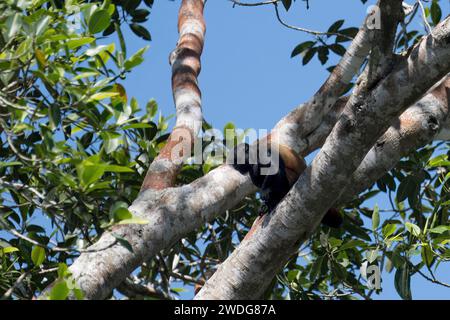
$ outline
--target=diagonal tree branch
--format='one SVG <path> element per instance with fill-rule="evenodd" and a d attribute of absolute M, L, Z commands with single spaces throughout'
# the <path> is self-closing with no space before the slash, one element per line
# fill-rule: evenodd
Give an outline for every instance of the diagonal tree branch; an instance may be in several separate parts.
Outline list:
<path fill-rule="evenodd" d="M 198 228 L 206 222 L 212 220 L 226 210 L 236 205 L 247 195 L 257 190 L 248 176 L 243 176 L 227 164 L 212 171 L 205 176 L 188 185 L 177 188 L 163 188 L 169 185 L 175 171 L 167 171 L 155 182 L 151 182 L 160 168 L 152 169 L 148 172 L 144 190 L 129 209 L 134 216 L 146 218 L 150 222 L 145 225 L 130 225 L 121 227 L 111 232 L 107 232 L 89 249 L 95 253 L 84 253 L 71 265 L 70 270 L 87 299 L 98 299 L 108 296 L 112 289 L 119 285 L 140 263 L 155 255 L 161 250 L 170 246 L 188 233 Z M 346 87 L 360 67 L 353 64 L 362 64 L 369 42 L 367 27 L 363 27 L 351 46 L 350 53 L 343 57 L 342 68 L 337 68 L 329 80 L 327 86 L 321 89 L 321 94 L 327 94 L 331 89 L 333 97 L 330 101 L 336 99 L 340 92 L 331 83 L 334 78 L 337 82 L 337 87 Z M 117 243 L 117 237 L 128 240 L 133 249 L 133 253 Z M 290 121 L 296 121 L 295 115 L 277 126 L 282 132 L 284 126 L 291 127 Z M 163 164 L 162 169 L 173 167 L 171 162 L 162 157 L 159 162 Z M 296 140 L 290 139 L 282 142 L 288 145 Z"/>
<path fill-rule="evenodd" d="M 437 87 L 408 109 L 397 119 L 394 122 L 384 135 L 379 139 L 366 156 L 352 176 L 347 186 L 338 201 L 339 205 L 346 203 L 361 192 L 368 188 L 396 165 L 401 159 L 412 151 L 432 141 L 440 138 L 438 134 L 439 130 L 448 126 L 449 119 L 448 115 L 450 106 L 450 77 L 447 75 L 443 82 Z"/>
<path fill-rule="evenodd" d="M 136 216 L 149 220 L 149 224 L 141 225 L 131 225 L 104 234 L 98 242 L 89 248 L 91 252 L 81 254 L 70 268 L 74 278 L 84 292 L 87 299 L 99 299 L 108 296 L 113 288 L 117 286 L 137 267 L 144 261 L 157 254 L 163 249 L 169 247 L 188 233 L 202 226 L 205 222 L 210 221 L 226 210 L 236 205 L 247 195 L 256 191 L 248 176 L 243 176 L 227 164 L 212 171 L 205 176 L 188 185 L 175 188 L 152 188 L 142 191 L 129 210 Z M 281 142 L 289 145 L 292 141 L 300 154 L 306 154 L 309 147 L 306 143 L 296 144 L 296 139 Z M 127 240 L 133 248 L 133 252 L 118 244 L 116 236 Z M 308 138 L 310 145 L 319 145 L 312 138 L 323 141 L 324 136 L 310 134 Z M 292 128 L 292 123 L 288 121 L 283 121 L 277 127 L 283 131 L 288 132 L 289 128 L 282 128 L 284 126 Z M 349 65 L 343 70 L 359 70 L 359 66 L 355 67 Z M 353 61 L 362 61 L 359 53 Z M 323 116 L 321 122 L 329 118 L 330 113 Z M 291 117 L 287 120 L 296 121 L 296 117 Z M 322 130 L 323 134 L 328 134 Z"/>
<path fill-rule="evenodd" d="M 325 117 L 332 111 L 333 107 L 339 98 L 345 91 L 355 75 L 356 75 L 370 52 L 375 31 L 369 28 L 369 24 L 373 13 L 369 13 L 365 21 L 344 55 L 338 64 L 333 70 L 326 81 L 309 101 L 299 106 L 278 122 L 271 134 L 288 146 L 298 154 L 303 154 L 303 150 L 308 150 L 311 142 L 310 137 L 324 120 Z"/>
<path fill-rule="evenodd" d="M 276 274 L 285 263 L 297 250 L 300 244 L 308 238 L 316 228 L 324 214 L 339 197 L 351 176 L 380 135 L 387 130 L 392 120 L 419 98 L 450 71 L 450 18 L 448 17 L 435 28 L 432 36 L 425 37 L 416 45 L 407 58 L 400 62 L 394 70 L 377 84 L 363 100 L 352 95 L 342 114 L 318 155 L 274 212 L 267 216 L 254 233 L 251 240 L 243 241 L 240 245 L 207 282 L 196 298 L 201 299 L 248 299 L 259 297 Z"/>

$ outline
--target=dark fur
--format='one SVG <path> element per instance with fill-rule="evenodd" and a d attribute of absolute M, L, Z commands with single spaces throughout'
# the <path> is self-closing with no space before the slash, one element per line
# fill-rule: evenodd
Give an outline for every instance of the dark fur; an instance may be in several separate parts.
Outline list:
<path fill-rule="evenodd" d="M 264 175 L 261 173 L 261 169 L 270 167 L 271 163 L 265 164 L 261 164 L 259 161 L 259 157 L 256 164 L 250 164 L 250 153 L 259 151 L 256 149 L 251 149 L 252 147 L 245 143 L 238 146 L 234 149 L 234 155 L 244 147 L 245 153 L 245 163 L 241 164 L 233 163 L 233 167 L 242 174 L 247 174 L 248 172 L 253 184 L 262 190 L 262 199 L 268 210 L 270 212 L 275 209 L 278 204 L 290 190 L 291 186 L 287 177 L 285 164 L 282 153 L 278 160 L 279 164 L 279 169 L 277 173 L 272 175 Z M 333 208 L 327 212 L 321 223 L 334 228 L 339 227 L 342 223 L 342 217 L 337 209 Z M 267 154 L 270 156 L 270 149 Z M 262 212 L 263 215 L 266 212 Z"/>

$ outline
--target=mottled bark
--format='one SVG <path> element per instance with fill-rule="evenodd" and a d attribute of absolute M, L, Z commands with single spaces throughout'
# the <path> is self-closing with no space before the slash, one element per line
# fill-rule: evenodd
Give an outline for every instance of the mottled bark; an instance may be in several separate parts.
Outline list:
<path fill-rule="evenodd" d="M 370 51 L 375 32 L 373 29 L 369 29 L 367 24 L 370 19 L 370 13 L 366 18 L 364 23 L 344 55 L 325 82 L 309 101 L 296 108 L 285 117 L 279 121 L 271 133 L 272 137 L 282 142 L 300 155 L 310 148 L 311 141 L 310 137 L 324 120 L 324 119 L 332 110 L 334 105 L 347 88 L 367 57 Z"/>
<path fill-rule="evenodd" d="M 441 139 L 438 133 L 447 127 L 449 123 L 449 119 L 448 114 L 450 106 L 450 78 L 446 77 L 445 81 L 416 103 L 410 107 L 397 119 L 394 122 L 384 135 L 376 142 L 352 176 L 350 181 L 337 202 L 339 204 L 344 204 L 363 191 L 368 188 L 396 165 L 401 159 L 412 151 L 436 139 Z"/>
<path fill-rule="evenodd" d="M 204 39 L 206 28 L 203 16 L 204 0 L 183 0 L 179 11 L 178 22 L 179 39 L 176 47 L 169 57 L 169 61 L 172 67 L 172 89 L 176 110 L 176 123 L 167 143 L 151 164 L 142 185 L 141 190 L 149 189 L 162 189 L 173 186 L 184 159 L 190 155 L 189 151 L 193 145 L 194 139 L 200 131 L 202 122 L 201 99 L 201 92 L 198 86 L 198 78 L 201 68 L 200 60 L 204 44 Z"/>
<path fill-rule="evenodd" d="M 107 233 L 95 244 L 88 249 L 96 252 L 83 253 L 69 269 L 88 299 L 101 299 L 106 297 L 138 266 L 165 248 L 169 247 L 184 236 L 216 217 L 223 212 L 239 203 L 245 196 L 256 191 L 248 176 L 243 176 L 226 164 L 214 170 L 189 185 L 170 189 L 178 167 L 162 156 L 158 160 L 159 165 L 152 165 L 153 174 L 148 176 L 156 179 L 144 187 L 150 189 L 143 191 L 130 207 L 130 211 L 135 215 L 147 219 L 150 223 L 143 225 L 132 225 L 117 229 L 113 233 L 127 240 L 133 248 L 133 252 L 118 244 L 113 234 Z M 345 97 L 334 104 L 336 108 L 319 113 L 312 131 L 305 138 L 300 134 L 295 136 L 301 129 L 297 124 L 300 119 L 297 115 L 301 113 L 298 109 L 282 120 L 274 130 L 280 136 L 280 142 L 295 149 L 298 154 L 305 155 L 315 148 L 321 145 L 334 125 L 330 125 L 334 115 L 340 114 L 346 101 Z M 174 94 L 177 107 L 177 128 L 190 128 L 191 120 L 197 117 L 189 115 L 191 111 L 195 114 L 199 107 L 200 96 L 192 84 L 196 84 L 192 77 L 188 76 L 191 85 L 181 89 L 178 96 Z M 359 69 L 361 63 L 364 59 L 365 45 L 358 45 L 353 51 L 353 58 L 349 58 L 343 67 L 345 77 L 336 77 L 335 81 L 350 81 Z M 327 96 L 323 101 L 327 102 L 338 99 L 343 83 L 333 86 L 330 81 L 328 88 L 318 91 Z M 421 54 L 430 50 L 428 54 L 434 58 L 429 60 L 431 70 L 436 67 L 434 60 L 443 54 L 435 46 L 423 47 Z M 369 106 L 383 108 L 387 104 L 386 110 L 392 110 L 390 102 L 382 92 L 377 93 L 382 98 L 378 104 L 374 105 L 371 99 Z M 311 226 L 314 221 L 320 221 L 319 214 L 309 211 L 306 225 Z M 418 70 L 411 65 L 411 82 L 424 80 L 414 75 Z M 176 59 L 181 53 L 175 51 L 171 56 L 172 65 L 176 70 Z M 203 1 L 185 0 L 182 5 L 198 3 Z M 402 89 L 394 94 L 410 94 Z M 191 30 L 205 30 L 197 25 Z M 163 176 L 159 180 L 157 172 L 164 172 Z M 298 201 L 293 201 L 291 206 L 298 207 Z M 200 64 L 193 74 L 198 75 Z M 319 195 L 322 189 L 312 190 Z M 193 61 L 191 56 L 184 61 Z M 175 88 L 178 82 L 173 80 Z M 171 154 L 163 150 L 162 154 Z M 198 130 L 194 127 L 190 132 Z M 295 194 L 301 194 L 297 189 Z M 418 92 L 423 88 L 417 87 Z M 444 68 L 447 64 L 441 63 Z M 187 116 L 183 117 L 185 111 Z"/>
<path fill-rule="evenodd" d="M 93 245 L 89 247 L 89 252 L 82 253 L 70 267 L 70 271 L 80 287 L 84 291 L 86 299 L 102 299 L 108 296 L 114 288 L 120 284 L 129 274 L 143 262 L 158 254 L 162 250 L 169 247 L 188 233 L 202 226 L 205 222 L 213 220 L 220 213 L 238 204 L 242 196 L 257 191 L 251 182 L 230 166 L 223 166 L 219 172 L 197 180 L 191 184 L 176 188 L 168 188 L 161 190 L 149 189 L 141 193 L 129 209 L 134 216 L 146 219 L 149 223 L 142 225 L 129 225 L 125 228 L 120 228 L 112 232 L 107 232 Z M 118 236 L 127 240 L 133 249 L 133 253 L 118 243 L 114 235 Z"/>
<path fill-rule="evenodd" d="M 198 299 L 249 299 L 260 297 L 275 275 L 296 251 L 301 243 L 311 236 L 325 213 L 342 193 L 348 182 L 348 177 L 352 175 L 376 141 L 389 127 L 393 119 L 419 98 L 450 71 L 450 18 L 447 18 L 433 30 L 433 36 L 424 37 L 407 58 L 399 62 L 395 69 L 383 79 L 361 100 L 357 95 L 350 98 L 342 114 L 318 155 L 274 212 L 266 216 L 251 238 L 244 241 L 239 246 L 208 281 L 196 297 Z"/>

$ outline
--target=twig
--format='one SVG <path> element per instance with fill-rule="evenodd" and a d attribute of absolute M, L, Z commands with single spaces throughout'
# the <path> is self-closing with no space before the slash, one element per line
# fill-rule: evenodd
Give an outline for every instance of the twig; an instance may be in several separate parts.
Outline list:
<path fill-rule="evenodd" d="M 141 296 L 159 299 L 164 300 L 173 300 L 173 298 L 162 291 L 157 289 L 149 284 L 144 285 L 136 283 L 130 279 L 126 279 L 116 288 L 119 292 L 123 294 L 129 298 L 138 298 Z"/>
<path fill-rule="evenodd" d="M 290 29 L 303 32 L 314 35 L 315 36 L 325 35 L 330 36 L 339 36 L 344 37 L 351 40 L 353 39 L 352 37 L 339 33 L 334 33 L 317 31 L 304 28 L 290 25 L 283 21 L 280 16 L 278 8 L 278 4 L 281 0 L 271 0 L 253 3 L 247 3 L 236 0 L 228 0 L 232 2 L 234 6 L 238 5 L 239 6 L 251 7 L 269 5 L 274 5 L 276 13 L 277 19 L 282 25 Z"/>
<path fill-rule="evenodd" d="M 418 0 L 418 3 L 421 9 L 422 15 L 422 19 L 426 27 L 428 33 L 433 37 L 433 32 L 431 27 L 427 20 L 426 15 L 425 9 L 423 5 L 421 0 Z"/>
<path fill-rule="evenodd" d="M 6 300 L 10 298 L 14 291 L 23 281 L 30 273 L 30 271 L 27 271 L 19 276 L 14 283 L 4 294 L 0 299 L 1 300 Z"/>
<path fill-rule="evenodd" d="M 422 272 L 419 270 L 416 271 L 422 276 L 422 277 L 431 282 L 445 287 L 450 288 L 450 284 L 445 283 L 440 281 L 435 278 L 433 273 L 431 271 L 432 278 L 426 275 Z"/>
<path fill-rule="evenodd" d="M 33 187 L 20 183 L 11 182 L 5 181 L 4 180 L 0 178 L 0 185 L 6 187 L 13 188 L 19 191 L 19 190 L 24 189 L 29 191 L 35 195 L 40 199 L 44 201 L 49 203 L 49 205 L 45 205 L 42 207 L 46 208 L 51 206 L 52 207 L 58 206 L 59 204 L 54 201 L 48 201 L 46 196 L 45 195 L 41 193 Z M 38 203 L 37 203 L 36 204 L 40 206 L 42 205 Z"/>
<path fill-rule="evenodd" d="M 108 249 L 116 244 L 117 244 L 117 240 L 116 240 L 108 245 L 104 248 L 92 250 L 90 249 L 81 249 L 67 248 L 57 247 L 59 246 L 50 247 L 46 245 L 40 243 L 24 235 L 13 229 L 9 228 L 4 228 L 5 230 L 6 231 L 17 237 L 34 245 L 54 252 L 75 252 L 84 253 L 97 252 Z M 0 220 L 0 224 L 2 224 L 1 222 Z"/>
<path fill-rule="evenodd" d="M 254 3 L 246 3 L 235 0 L 230 0 L 233 4 L 233 6 L 237 5 L 242 6 L 246 6 L 250 7 L 257 6 L 261 6 L 266 5 L 275 4 L 281 0 L 271 0 Z"/>
<path fill-rule="evenodd" d="M 185 275 L 175 272 L 171 271 L 173 272 L 170 272 L 170 276 L 184 281 L 187 282 L 193 283 L 195 284 L 204 285 L 205 281 L 201 279 L 196 279 L 187 275 Z"/>
<path fill-rule="evenodd" d="M 347 35 L 339 33 L 334 33 L 317 31 L 304 28 L 300 27 L 293 26 L 288 24 L 282 20 L 280 14 L 279 15 L 278 4 L 274 3 L 276 15 L 279 22 L 284 26 L 290 29 L 303 32 L 317 36 L 323 35 L 332 36 L 339 36 L 344 37 L 350 40 L 354 40 L 352 39 L 354 38 Z"/>

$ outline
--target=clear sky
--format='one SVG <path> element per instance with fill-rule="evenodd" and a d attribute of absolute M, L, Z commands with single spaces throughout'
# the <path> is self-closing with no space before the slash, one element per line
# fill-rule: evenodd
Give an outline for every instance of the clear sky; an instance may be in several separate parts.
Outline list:
<path fill-rule="evenodd" d="M 302 66 L 299 56 L 291 60 L 290 53 L 297 44 L 311 39 L 310 35 L 283 27 L 277 20 L 272 6 L 258 7 L 234 7 L 228 0 L 207 0 L 205 15 L 207 30 L 204 52 L 202 56 L 202 70 L 199 80 L 203 98 L 203 112 L 207 121 L 217 128 L 222 128 L 230 120 L 239 128 L 270 129 L 284 115 L 296 106 L 311 97 L 329 74 L 316 58 L 306 66 Z M 153 39 L 145 56 L 145 62 L 131 73 L 124 82 L 129 97 L 135 96 L 142 106 L 151 98 L 155 98 L 165 116 L 174 113 L 170 82 L 171 76 L 168 55 L 175 45 L 178 38 L 177 29 L 177 14 L 180 1 L 160 0 L 155 2 L 148 24 Z M 306 10 L 305 2 L 297 0 L 287 15 L 282 9 L 283 18 L 290 24 L 312 29 L 326 31 L 333 22 L 339 19 L 345 19 L 344 27 L 360 26 L 365 16 L 367 7 L 376 1 L 369 1 L 364 5 L 358 0 L 310 0 L 310 9 Z M 450 290 L 427 282 L 418 276 L 414 276 L 411 285 L 414 299 L 434 299 L 450 298 Z M 390 299 L 400 299 L 393 285 L 393 274 L 383 273 L 383 293 L 373 298 Z M 146 44 L 126 30 L 126 35 L 129 53 L 133 53 Z M 450 282 L 450 271 L 439 268 L 437 274 L 443 281 Z M 440 0 L 444 15 L 448 14 L 450 5 L 448 0 Z M 377 202 L 383 208 L 386 198 L 375 198 L 368 206 Z M 334 65 L 337 61 L 337 56 L 330 55 L 330 59 L 326 66 Z M 182 297 L 191 298 L 192 294 L 185 293 Z"/>

